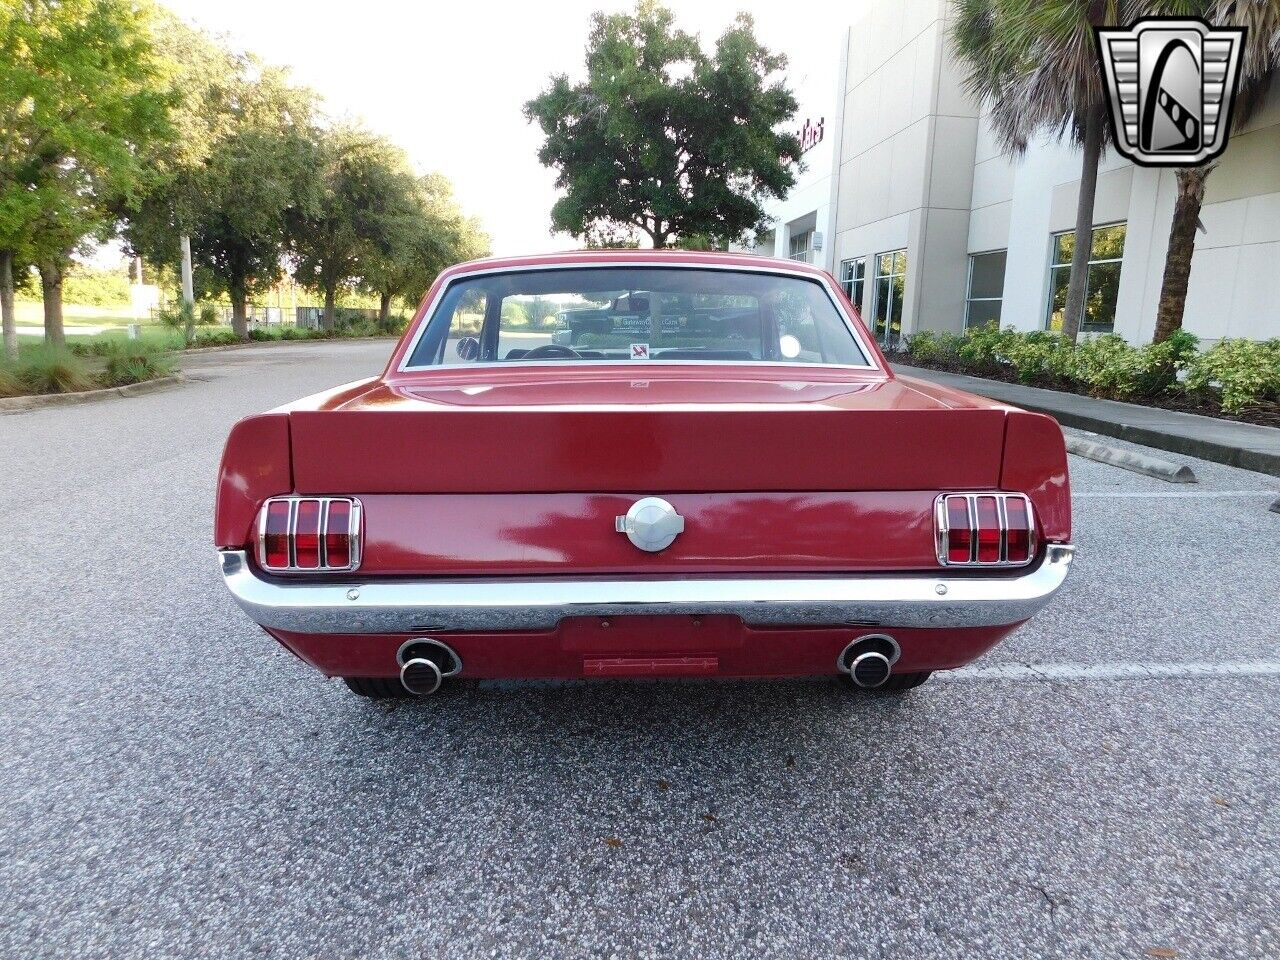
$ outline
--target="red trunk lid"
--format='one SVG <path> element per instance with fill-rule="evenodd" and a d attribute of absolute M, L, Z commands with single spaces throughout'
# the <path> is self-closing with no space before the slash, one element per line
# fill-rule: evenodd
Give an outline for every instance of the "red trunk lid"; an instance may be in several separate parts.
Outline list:
<path fill-rule="evenodd" d="M 471 370 L 465 376 L 434 374 L 342 390 L 289 407 L 294 486 L 300 493 L 466 493 L 772 491 L 882 491 L 992 488 L 998 486 L 1006 409 L 976 404 L 961 395 L 943 396 L 879 374 L 813 375 L 803 370 L 762 372 L 716 367 L 697 372 L 654 367 L 637 370 L 596 367 L 583 370 L 496 371 L 484 382 Z"/>

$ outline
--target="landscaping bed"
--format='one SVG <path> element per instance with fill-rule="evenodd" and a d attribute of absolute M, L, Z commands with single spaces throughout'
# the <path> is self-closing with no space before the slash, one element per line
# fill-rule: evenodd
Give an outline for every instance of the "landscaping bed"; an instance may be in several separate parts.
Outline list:
<path fill-rule="evenodd" d="M 962 335 L 923 331 L 907 339 L 905 350 L 886 354 L 891 362 L 1035 387 L 1133 403 L 1259 425 L 1280 427 L 1280 338 L 1268 341 L 1224 340 L 1202 353 L 1194 336 L 1181 330 L 1167 342 L 1135 348 L 1116 335 L 1084 338 L 1075 346 L 1054 332 L 1001 330 L 992 325 L 968 330 Z"/>
<path fill-rule="evenodd" d="M 126 386 L 170 377 L 176 373 L 182 351 L 227 346 L 248 346 L 255 343 L 399 336 L 402 320 L 394 318 L 385 325 L 366 321 L 340 324 L 329 330 L 294 327 L 252 328 L 245 340 L 224 327 L 212 328 L 197 325 L 193 340 L 188 343 L 181 329 L 166 329 L 131 341 L 123 333 L 68 339 L 66 347 L 56 348 L 22 337 L 17 360 L 0 357 L 0 398 L 79 393 Z"/>

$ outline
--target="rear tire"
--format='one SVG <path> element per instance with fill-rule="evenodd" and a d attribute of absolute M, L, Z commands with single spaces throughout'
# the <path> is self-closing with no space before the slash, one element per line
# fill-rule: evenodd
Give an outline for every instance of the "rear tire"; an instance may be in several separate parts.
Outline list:
<path fill-rule="evenodd" d="M 860 693 L 895 693 L 904 692 L 919 686 L 931 677 L 932 671 L 910 672 L 912 673 L 891 674 L 887 680 L 881 686 L 872 688 L 859 687 L 847 673 L 840 673 L 840 679 L 845 685 Z"/>
<path fill-rule="evenodd" d="M 343 677 L 343 681 L 352 692 L 360 696 L 373 700 L 409 699 L 413 696 L 403 686 L 398 678 L 370 677 Z"/>

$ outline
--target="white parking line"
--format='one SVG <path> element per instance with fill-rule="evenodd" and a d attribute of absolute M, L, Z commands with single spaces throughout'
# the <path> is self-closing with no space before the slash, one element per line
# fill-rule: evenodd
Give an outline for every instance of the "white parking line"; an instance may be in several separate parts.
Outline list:
<path fill-rule="evenodd" d="M 1180 499 L 1248 498 L 1255 497 L 1264 499 L 1275 497 L 1278 491 L 1257 490 L 1253 491 L 1083 491 L 1072 491 L 1072 499 L 1138 499 L 1147 498 Z"/>
<path fill-rule="evenodd" d="M 937 673 L 936 679 L 963 681 L 968 680 L 1093 681 L 1104 680 L 1201 678 L 1206 677 L 1280 677 L 1280 661 L 1261 661 L 1157 663 L 1151 662 L 1121 662 L 1101 664 L 1015 664 L 983 667 L 973 666 Z"/>

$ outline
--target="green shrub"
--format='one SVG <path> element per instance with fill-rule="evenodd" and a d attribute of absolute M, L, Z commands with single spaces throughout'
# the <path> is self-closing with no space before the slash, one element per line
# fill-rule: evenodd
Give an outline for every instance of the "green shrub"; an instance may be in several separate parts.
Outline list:
<path fill-rule="evenodd" d="M 249 339 L 253 341 L 264 342 L 277 341 L 283 338 L 283 332 L 282 328 L 276 327 L 256 327 L 250 329 L 248 333 Z"/>
<path fill-rule="evenodd" d="M 503 326 L 520 327 L 528 326 L 530 322 L 529 314 L 521 303 L 507 299 L 502 306 L 502 322 Z"/>
<path fill-rule="evenodd" d="M 200 304 L 197 322 L 200 325 L 208 326 L 219 323 L 219 312 L 216 306 L 210 303 Z"/>
<path fill-rule="evenodd" d="M 376 326 L 378 334 L 383 335 L 401 336 L 407 328 L 409 320 L 408 315 L 390 315 L 386 318 L 378 320 Z M 550 324 L 554 325 L 554 314 L 550 319 Z"/>
<path fill-rule="evenodd" d="M 914 359 L 927 362 L 941 359 L 937 333 L 931 330 L 922 330 L 906 338 L 905 343 L 906 352 Z"/>
<path fill-rule="evenodd" d="M 1224 339 L 1208 351 L 1188 360 L 1185 386 L 1192 391 L 1206 391 L 1216 388 L 1220 394 L 1221 404 L 1225 411 L 1235 413 L 1264 402 L 1280 402 L 1280 339 L 1272 339 L 1264 342 Z"/>
<path fill-rule="evenodd" d="M 198 331 L 192 344 L 193 347 L 201 347 L 231 345 L 243 342 L 231 329 L 218 329 L 216 330 Z"/>
<path fill-rule="evenodd" d="M 959 358 L 959 348 L 964 339 L 959 335 L 952 333 L 939 333 L 925 330 L 906 338 L 906 352 L 913 358 L 925 363 L 956 363 Z"/>
<path fill-rule="evenodd" d="M 16 396 L 24 392 L 22 384 L 12 364 L 7 361 L 0 361 L 0 397 L 9 397 Z"/>
<path fill-rule="evenodd" d="M 181 329 L 185 327 L 191 314 L 191 307 L 187 304 L 183 303 L 175 307 L 164 307 L 157 311 L 156 318 L 159 323 L 172 329 Z"/>
<path fill-rule="evenodd" d="M 76 392 L 89 390 L 99 386 L 83 359 L 67 350 L 40 345 L 23 353 L 14 368 L 14 373 L 27 392 L 42 394 Z"/>
<path fill-rule="evenodd" d="M 173 364 L 170 353 L 159 344 L 142 340 L 129 340 L 114 346 L 111 352 L 107 354 L 104 380 L 110 387 L 148 381 L 171 375 L 173 371 Z"/>
<path fill-rule="evenodd" d="M 959 358 L 981 371 L 993 371 L 1007 364 L 1008 350 L 1019 337 L 1019 333 L 1011 328 L 1001 330 L 994 321 L 986 325 L 966 330 L 957 347 L 956 351 Z"/>
<path fill-rule="evenodd" d="M 122 330 L 119 334 L 111 333 L 85 338 L 69 338 L 66 347 L 68 351 L 78 356 L 87 357 L 98 357 L 105 356 L 112 348 L 113 343 L 122 340 L 125 335 Z"/>
<path fill-rule="evenodd" d="M 1056 333 L 1045 331 L 1032 331 L 1021 335 L 1006 337 L 1003 345 L 1004 357 L 1013 368 L 1019 381 L 1028 384 L 1043 383 L 1047 381 L 1059 383 L 1073 383 L 1076 372 L 1076 356 L 1073 344 Z"/>

